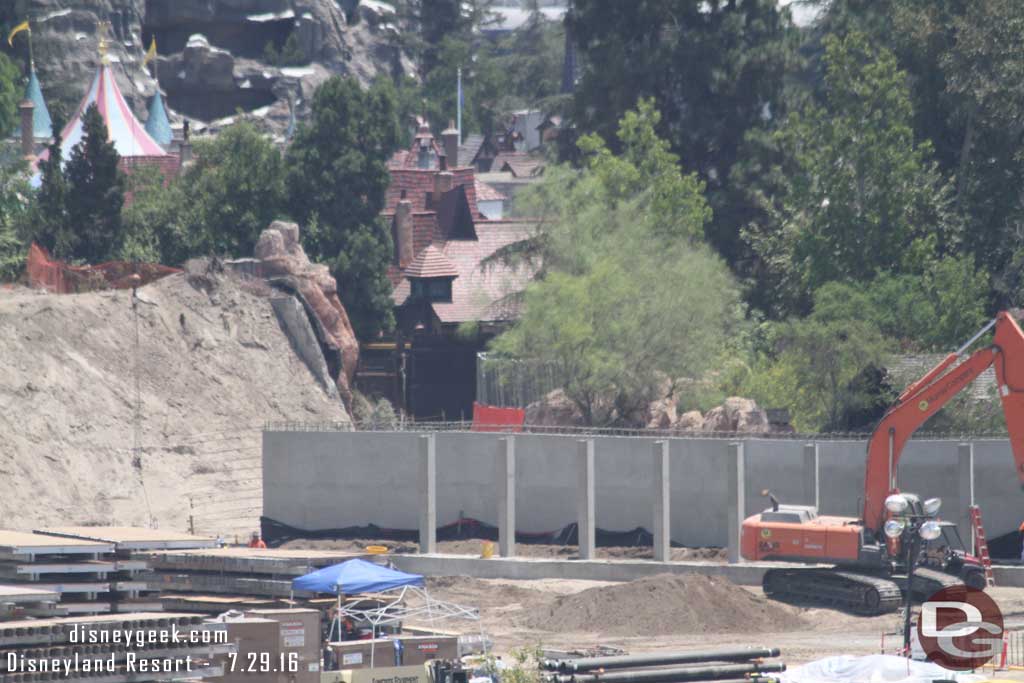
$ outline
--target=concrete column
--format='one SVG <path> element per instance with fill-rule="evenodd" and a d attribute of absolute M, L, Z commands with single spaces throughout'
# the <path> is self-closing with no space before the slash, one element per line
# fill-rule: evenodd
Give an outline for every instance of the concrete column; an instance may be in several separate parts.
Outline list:
<path fill-rule="evenodd" d="M 428 554 L 436 552 L 436 531 L 437 527 L 436 510 L 436 463 L 435 434 L 430 434 L 418 437 L 419 475 L 418 482 L 420 515 L 419 520 L 419 552 Z"/>
<path fill-rule="evenodd" d="M 740 552 L 741 534 L 741 528 L 745 513 L 745 504 L 744 445 L 741 441 L 728 444 L 727 467 L 727 500 L 728 514 L 727 537 L 727 551 L 729 563 L 737 563 L 742 561 Z"/>
<path fill-rule="evenodd" d="M 577 440 L 577 474 L 578 478 L 577 497 L 577 514 L 579 553 L 580 559 L 588 560 L 594 558 L 595 544 L 595 483 L 594 473 L 595 469 L 594 446 L 593 439 Z"/>
<path fill-rule="evenodd" d="M 974 542 L 974 534 L 968 507 L 974 504 L 974 454 L 973 443 L 959 443 L 958 448 L 958 499 L 956 513 L 949 516 L 957 522 L 963 540 L 969 552 L 973 552 Z"/>
<path fill-rule="evenodd" d="M 670 529 L 670 444 L 666 439 L 653 442 L 653 555 L 655 561 L 667 561 L 671 560 Z"/>
<path fill-rule="evenodd" d="M 803 456 L 803 480 L 804 498 L 807 504 L 812 505 L 817 509 L 819 506 L 819 448 L 817 443 L 810 443 L 804 445 Z"/>
<path fill-rule="evenodd" d="M 515 443 L 513 435 L 498 439 L 497 456 L 497 502 L 498 536 L 499 554 L 503 557 L 513 557 L 515 553 L 516 513 L 516 478 Z"/>

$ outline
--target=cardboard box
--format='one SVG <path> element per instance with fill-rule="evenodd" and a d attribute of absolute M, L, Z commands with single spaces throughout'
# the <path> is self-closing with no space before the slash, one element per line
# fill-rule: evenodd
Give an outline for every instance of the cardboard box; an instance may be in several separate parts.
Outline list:
<path fill-rule="evenodd" d="M 359 640 L 329 643 L 329 647 L 334 652 L 339 669 L 346 670 L 362 669 L 371 667 L 371 661 L 374 668 L 387 667 L 395 667 L 396 663 L 394 641 L 389 639 L 378 639 L 374 640 Z"/>
<path fill-rule="evenodd" d="M 430 660 L 438 659 L 453 660 L 458 658 L 458 637 L 450 635 L 431 635 L 427 636 L 403 636 L 399 639 L 402 643 L 402 665 L 420 665 Z"/>
<path fill-rule="evenodd" d="M 245 612 L 249 616 L 277 621 L 280 626 L 279 650 L 287 662 L 293 653 L 298 659 L 297 673 L 281 672 L 278 678 L 278 683 L 318 683 L 321 669 L 322 642 L 321 617 L 319 610 L 307 609 L 256 609 Z"/>
<path fill-rule="evenodd" d="M 424 665 L 418 666 L 386 667 L 375 667 L 371 669 L 352 669 L 348 670 L 323 672 L 319 683 L 431 683 L 428 670 Z"/>
<path fill-rule="evenodd" d="M 227 639 L 229 643 L 237 643 L 237 655 L 218 655 L 214 660 L 215 665 L 223 666 L 224 676 L 219 680 L 223 683 L 278 683 L 278 674 L 274 669 L 279 668 L 280 656 L 280 624 L 273 620 L 257 618 L 244 618 L 238 620 L 226 622 Z"/>

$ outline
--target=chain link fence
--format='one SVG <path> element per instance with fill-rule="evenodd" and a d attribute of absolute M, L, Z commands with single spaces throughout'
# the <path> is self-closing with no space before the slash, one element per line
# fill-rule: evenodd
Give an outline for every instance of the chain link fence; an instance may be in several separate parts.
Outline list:
<path fill-rule="evenodd" d="M 868 432 L 801 433 L 771 433 L 694 431 L 621 427 L 565 426 L 535 425 L 526 424 L 513 433 L 589 436 L 615 436 L 649 438 L 725 439 L 729 440 L 758 439 L 816 441 L 865 441 L 872 435 Z M 264 425 L 264 431 L 273 432 L 402 432 L 423 433 L 446 432 L 497 432 L 508 431 L 508 425 L 475 424 L 469 421 L 423 421 L 399 420 L 389 426 L 376 423 L 344 422 L 268 421 Z M 918 431 L 912 436 L 915 441 L 928 440 L 1007 441 L 1006 435 L 991 433 L 966 434 Z"/>
<path fill-rule="evenodd" d="M 525 408 L 531 403 L 538 401 L 550 392 L 564 386 L 553 363 L 507 358 L 481 351 L 477 356 L 477 368 L 476 399 L 478 403 L 496 407 Z"/>

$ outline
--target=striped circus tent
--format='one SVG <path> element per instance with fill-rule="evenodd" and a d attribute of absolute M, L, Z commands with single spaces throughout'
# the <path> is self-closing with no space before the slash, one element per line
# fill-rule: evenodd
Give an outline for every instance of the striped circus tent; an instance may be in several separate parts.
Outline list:
<path fill-rule="evenodd" d="M 89 106 L 96 103 L 107 127 L 109 139 L 113 142 L 118 153 L 122 158 L 139 157 L 161 157 L 169 155 L 150 135 L 133 114 L 116 83 L 113 72 L 108 64 L 102 64 L 98 68 L 91 84 L 85 96 L 79 104 L 74 115 L 63 129 L 62 136 L 62 151 L 65 162 L 70 158 L 71 150 L 83 137 L 83 116 Z M 48 158 L 48 149 L 40 155 L 40 160 Z"/>

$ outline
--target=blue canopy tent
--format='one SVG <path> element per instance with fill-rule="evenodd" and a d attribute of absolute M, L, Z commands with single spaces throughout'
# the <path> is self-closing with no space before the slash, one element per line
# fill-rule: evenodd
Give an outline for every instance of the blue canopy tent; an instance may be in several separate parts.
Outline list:
<path fill-rule="evenodd" d="M 354 594 L 383 592 L 406 586 L 424 586 L 424 576 L 403 572 L 359 559 L 353 559 L 321 569 L 293 580 L 292 585 L 293 590 L 303 590 L 321 593 L 332 593 Z"/>
<path fill-rule="evenodd" d="M 353 559 L 318 570 L 292 580 L 292 589 L 336 595 L 338 600 L 328 639 L 333 636 L 337 625 L 340 639 L 342 618 L 349 618 L 355 623 L 370 623 L 375 638 L 379 626 L 401 622 L 407 619 L 424 619 L 432 623 L 440 619 L 457 618 L 479 621 L 479 610 L 432 599 L 426 590 L 423 576 L 403 572 L 359 559 Z M 363 602 L 342 605 L 341 595 L 376 593 L 381 599 L 378 607 L 362 608 Z M 371 664 L 374 651 L 371 647 Z"/>

